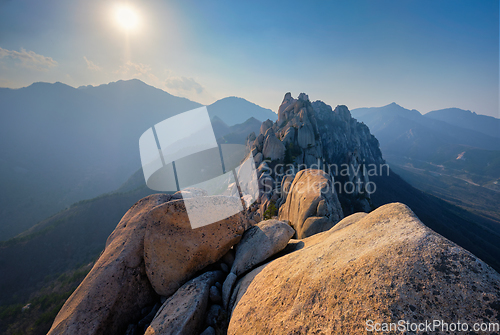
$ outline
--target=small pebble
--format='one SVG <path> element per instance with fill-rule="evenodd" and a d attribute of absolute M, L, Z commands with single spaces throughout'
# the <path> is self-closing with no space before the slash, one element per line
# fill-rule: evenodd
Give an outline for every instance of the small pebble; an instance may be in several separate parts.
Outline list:
<path fill-rule="evenodd" d="M 210 295 L 210 300 L 215 304 L 221 304 L 222 302 L 222 298 L 220 290 L 215 286 L 212 286 L 210 289 L 209 293 Z"/>

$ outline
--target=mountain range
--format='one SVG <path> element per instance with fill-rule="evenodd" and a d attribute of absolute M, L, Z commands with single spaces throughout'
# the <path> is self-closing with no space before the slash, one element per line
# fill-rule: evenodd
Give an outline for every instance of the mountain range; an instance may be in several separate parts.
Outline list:
<path fill-rule="evenodd" d="M 436 111 L 423 115 L 416 110 L 409 110 L 391 102 L 388 106 L 352 109 L 353 117 L 367 124 L 380 141 L 383 149 L 389 154 L 402 154 L 406 153 L 416 158 L 425 159 L 433 158 L 441 148 L 447 146 L 457 150 L 468 147 L 486 150 L 500 150 L 500 143 L 497 137 L 491 136 L 489 128 L 482 132 L 483 116 L 470 114 L 477 122 L 469 122 L 469 129 L 453 124 L 461 122 L 443 120 L 454 120 L 453 116 L 448 116 L 449 110 Z M 493 121 L 491 125 L 500 127 L 500 120 L 490 117 Z"/>
<path fill-rule="evenodd" d="M 18 311 L 27 301 L 51 301 L 43 306 L 47 312 L 34 321 L 45 327 L 51 321 L 68 295 L 57 293 L 62 278 L 70 277 L 77 284 L 83 277 L 71 275 L 96 260 L 103 248 L 107 238 L 127 209 L 141 198 L 155 192 L 145 187 L 137 151 L 137 139 L 145 129 L 173 114 L 201 106 L 186 99 L 175 97 L 133 79 L 101 86 L 75 89 L 62 84 L 36 84 L 24 89 L 36 91 L 41 103 L 25 101 L 24 108 L 17 90 L 7 93 L 0 90 L 6 96 L 18 94 L 17 100 L 12 98 L 0 101 L 10 107 L 2 118 L 13 122 L 12 130 L 2 126 L 10 135 L 9 144 L 23 125 L 21 114 L 36 120 L 28 122 L 28 128 L 36 132 L 30 134 L 30 142 L 18 135 L 19 141 L 14 149 L 3 144 L 0 181 L 11 188 L 3 188 L 1 207 L 6 215 L 10 205 L 11 223 L 15 216 L 49 206 L 57 199 L 72 201 L 68 194 L 76 193 L 75 199 L 94 193 L 97 197 L 52 209 L 50 214 L 38 213 L 40 223 L 28 218 L 25 230 L 15 238 L 0 243 L 0 316 L 7 315 L 9 320 L 18 320 L 20 314 L 9 314 L 12 309 Z M 352 150 L 339 143 L 346 140 L 344 132 L 353 138 L 349 143 L 365 148 L 360 153 L 373 153 L 379 161 L 382 157 L 378 148 L 378 140 L 385 159 L 392 163 L 389 175 L 369 177 L 377 186 L 377 192 L 370 197 L 374 207 L 397 201 L 407 204 L 427 226 L 475 254 L 498 271 L 500 250 L 496 242 L 500 237 L 500 227 L 494 216 L 487 217 L 435 193 L 429 194 L 413 187 L 425 180 L 413 173 L 413 178 L 400 178 L 394 171 L 406 173 L 405 165 L 393 164 L 393 160 L 410 161 L 435 166 L 434 160 L 453 158 L 454 153 L 446 151 L 458 148 L 466 150 L 466 155 L 495 151 L 495 139 L 488 134 L 472 129 L 466 129 L 462 138 L 459 134 L 464 128 L 425 116 L 414 110 L 408 110 L 394 104 L 378 109 L 351 110 L 352 116 L 368 125 L 370 129 L 352 119 L 346 107 L 339 108 L 339 120 L 323 121 L 322 116 L 332 112 L 332 108 L 321 102 L 312 102 L 318 120 L 319 137 L 311 136 L 311 141 L 321 138 L 326 148 L 337 148 L 331 152 L 325 152 L 329 160 L 344 159 L 346 153 L 333 151 Z M 228 115 L 214 113 L 209 106 L 213 128 L 220 143 L 245 143 L 252 132 L 258 135 L 264 125 L 256 116 L 245 113 L 245 105 L 251 110 L 256 106 L 243 99 L 225 98 L 224 105 L 233 100 L 236 112 L 249 117 L 237 125 L 223 118 Z M 127 120 L 116 120 L 118 124 L 112 133 L 122 140 L 111 139 L 112 145 L 107 144 L 106 128 L 120 115 L 120 108 L 126 109 Z M 118 148 L 120 155 L 110 157 L 126 166 L 128 154 L 135 157 L 138 161 L 127 166 L 128 170 L 122 171 L 108 161 L 106 155 Z M 162 99 L 171 99 L 172 106 L 177 103 L 171 114 L 160 110 Z M 132 100 L 134 93 L 152 112 L 145 108 L 137 112 L 141 104 Z M 76 169 L 67 172 L 66 179 L 56 173 L 71 168 L 73 163 Z M 51 174 L 52 162 L 62 162 L 58 170 Z M 105 127 L 98 122 L 91 122 L 93 118 L 109 120 Z M 105 108 L 99 104 L 106 102 L 110 106 L 115 103 L 122 107 Z M 89 119 L 77 114 L 92 110 Z M 29 162 L 28 153 L 38 158 L 36 162 Z M 83 181 L 81 174 L 85 167 L 89 172 Z M 64 90 L 65 94 L 59 96 L 52 90 Z M 428 156 L 419 150 L 429 150 L 434 152 Z M 101 191 L 99 181 L 106 184 L 106 189 Z M 102 115 L 106 110 L 114 111 L 113 115 Z M 94 182 L 97 186 L 92 190 L 87 182 Z M 11 179 L 13 171 L 19 174 L 19 178 Z M 311 151 L 315 148 L 307 145 L 303 151 Z M 430 135 L 435 144 L 429 143 L 426 137 Z M 274 114 L 267 118 L 274 121 L 278 115 Z M 63 105 L 67 113 L 56 110 Z M 94 150 L 100 142 L 105 148 Z M 74 180 L 80 180 L 79 187 L 75 188 Z M 415 151 L 419 158 L 409 157 Z M 347 203 L 345 199 L 341 202 L 344 209 Z M 91 92 L 81 97 L 79 92 Z M 125 103 L 119 102 L 121 98 L 129 100 Z M 113 176 L 112 183 L 105 176 Z M 50 138 L 53 133 L 59 141 Z M 115 185 L 115 191 L 106 194 Z M 72 140 L 61 141 L 66 136 Z M 77 157 L 81 149 L 83 157 Z M 50 215 L 65 207 L 56 215 Z M 86 142 L 85 135 L 92 139 Z M 121 146 L 123 140 L 129 144 Z M 87 164 L 90 159 L 95 165 Z M 59 150 L 52 150 L 52 144 Z"/>
<path fill-rule="evenodd" d="M 105 85 L 74 88 L 61 83 L 34 83 L 28 87 L 17 89 L 0 88 L 0 189 L 0 240 L 6 240 L 24 231 L 38 222 L 78 201 L 91 198 L 115 190 L 141 166 L 138 148 L 138 139 L 145 130 L 164 119 L 185 111 L 199 107 L 199 103 L 175 96 L 137 80 L 111 82 Z M 260 107 L 241 98 L 228 97 L 207 106 L 210 116 L 223 121 L 228 129 L 219 135 L 228 135 L 239 130 L 230 128 L 253 117 L 253 123 L 276 118 L 276 114 L 270 110 Z"/>
<path fill-rule="evenodd" d="M 454 108 L 433 111 L 422 115 L 419 111 L 407 109 L 394 103 L 381 107 L 353 109 L 352 116 L 367 124 L 380 143 L 381 150 L 393 169 L 414 186 L 468 210 L 500 223 L 500 198 L 498 193 L 500 189 L 500 119 Z"/>
<path fill-rule="evenodd" d="M 424 114 L 426 117 L 446 122 L 447 123 L 458 127 L 477 131 L 493 137 L 500 138 L 500 119 L 491 116 L 481 115 L 475 113 L 468 110 L 464 110 L 457 108 L 448 108 L 446 109 L 436 110 Z"/>

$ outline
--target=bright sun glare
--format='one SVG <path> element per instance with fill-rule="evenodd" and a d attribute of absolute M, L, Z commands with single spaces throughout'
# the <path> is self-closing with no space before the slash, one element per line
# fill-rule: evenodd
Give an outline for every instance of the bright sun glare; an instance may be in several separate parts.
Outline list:
<path fill-rule="evenodd" d="M 127 32 L 136 30 L 138 26 L 139 22 L 139 17 L 137 13 L 134 8 L 128 5 L 119 5 L 115 10 L 115 19 L 118 25 Z"/>

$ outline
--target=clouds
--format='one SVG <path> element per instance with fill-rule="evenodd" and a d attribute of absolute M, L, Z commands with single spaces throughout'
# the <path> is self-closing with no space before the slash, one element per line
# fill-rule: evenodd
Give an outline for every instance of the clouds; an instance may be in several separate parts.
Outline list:
<path fill-rule="evenodd" d="M 204 90 L 204 87 L 193 79 L 194 78 L 180 77 L 170 77 L 165 80 L 165 86 L 168 88 L 173 89 L 179 91 L 188 91 L 186 92 L 192 91 L 196 92 L 198 94 L 202 94 Z"/>
<path fill-rule="evenodd" d="M 183 75 L 166 68 L 156 68 L 145 62 L 127 60 L 111 62 L 101 59 L 98 63 L 81 54 L 77 57 L 81 60 L 76 67 L 74 62 L 67 62 L 63 60 L 59 63 L 52 58 L 22 48 L 18 51 L 0 48 L 0 86 L 11 87 L 24 87 L 35 81 L 43 81 L 48 82 L 63 81 L 71 85 L 79 86 L 83 81 L 83 84 L 94 83 L 107 83 L 119 80 L 139 79 L 150 85 L 166 91 L 173 95 L 187 98 L 205 104 L 209 104 L 216 100 L 197 78 Z M 27 82 L 26 78 L 30 78 Z"/>
<path fill-rule="evenodd" d="M 148 84 L 166 91 L 171 94 L 187 98 L 197 102 L 209 104 L 216 100 L 205 88 L 205 87 L 194 78 L 191 77 L 181 76 L 168 69 L 153 69 L 150 65 L 138 62 L 126 61 L 117 70 L 113 72 L 114 78 L 113 80 L 124 79 L 130 79 L 134 78 L 142 80 Z"/>
<path fill-rule="evenodd" d="M 59 63 L 50 57 L 44 56 L 36 53 L 32 51 L 28 51 L 23 48 L 18 51 L 5 49 L 0 47 L 0 60 L 12 61 L 22 67 L 38 71 L 48 71 L 49 68 L 56 67 Z"/>
<path fill-rule="evenodd" d="M 136 63 L 129 61 L 127 61 L 124 65 L 120 66 L 119 72 L 130 75 L 134 77 L 139 77 L 150 74 L 151 70 L 151 66 L 141 63 Z"/>
<path fill-rule="evenodd" d="M 202 84 L 198 82 L 195 78 L 175 75 L 172 71 L 166 70 L 166 74 L 163 80 L 161 85 L 155 87 L 160 87 L 171 94 L 178 96 L 187 98 L 194 101 L 207 105 L 213 103 L 216 99 Z"/>
<path fill-rule="evenodd" d="M 173 91 L 178 94 L 183 94 L 183 96 L 190 93 L 199 95 L 205 92 L 205 88 L 193 78 L 181 76 L 175 76 L 171 70 L 165 70 L 163 71 L 166 76 L 163 80 L 158 77 L 158 71 L 154 71 L 149 65 L 141 63 L 136 63 L 128 60 L 125 64 L 121 65 L 117 72 L 128 77 L 152 81 L 152 85 L 161 88 L 165 88 L 169 91 Z"/>
<path fill-rule="evenodd" d="M 151 66 L 141 63 L 136 63 L 131 61 L 127 61 L 127 62 L 120 66 L 118 70 L 113 73 L 118 76 L 118 79 L 132 79 L 134 78 L 142 80 L 147 83 L 153 86 L 160 88 L 164 86 L 162 82 L 153 72 Z"/>
<path fill-rule="evenodd" d="M 95 71 L 101 71 L 102 69 L 101 67 L 97 65 L 93 62 L 87 59 L 86 56 L 83 56 L 84 59 L 87 64 L 87 68 L 90 70 Z"/>

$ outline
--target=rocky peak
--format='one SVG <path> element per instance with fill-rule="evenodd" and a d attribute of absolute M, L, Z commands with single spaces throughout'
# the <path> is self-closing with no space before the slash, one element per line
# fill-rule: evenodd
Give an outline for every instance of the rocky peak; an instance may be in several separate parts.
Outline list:
<path fill-rule="evenodd" d="M 269 120 L 264 121 L 261 126 L 260 128 L 260 132 L 261 134 L 265 134 L 267 130 L 273 126 L 273 122 L 272 121 L 268 119 Z"/>
<path fill-rule="evenodd" d="M 296 101 L 292 96 L 290 92 L 287 92 L 285 95 L 283 100 L 278 110 L 278 122 L 283 119 L 283 114 L 286 109 Z"/>
<path fill-rule="evenodd" d="M 291 92 L 287 92 L 284 97 L 284 99 L 282 103 L 286 101 L 286 102 L 290 102 L 294 100 L 294 99 L 291 94 Z"/>
<path fill-rule="evenodd" d="M 304 93 L 300 93 L 298 99 L 298 100 L 303 101 L 309 101 L 309 99 L 308 95 Z"/>
<path fill-rule="evenodd" d="M 366 172 L 366 164 L 384 164 L 377 140 L 370 132 L 367 126 L 353 119 L 347 106 L 339 105 L 333 110 L 330 106 L 321 101 L 311 102 L 307 94 L 301 93 L 295 100 L 289 91 L 285 96 L 278 110 L 278 121 L 273 123 L 270 119 L 262 123 L 260 134 L 248 142 L 248 152 L 252 152 L 259 162 L 268 166 L 270 173 L 265 174 L 266 182 L 262 181 L 260 185 L 281 185 L 284 176 L 308 168 L 321 169 L 328 173 L 344 187 L 349 187 L 348 194 L 338 194 L 339 199 L 348 215 L 358 210 L 367 211 L 371 209 L 369 193 L 365 192 L 367 186 L 370 181 Z M 265 199 L 261 203 L 260 213 L 264 213 L 270 203 L 281 204 L 285 202 L 279 196 L 279 190 L 262 193 Z"/>
<path fill-rule="evenodd" d="M 350 121 L 351 117 L 352 119 L 349 109 L 344 105 L 339 105 L 335 108 L 334 113 L 335 113 L 344 121 Z"/>

